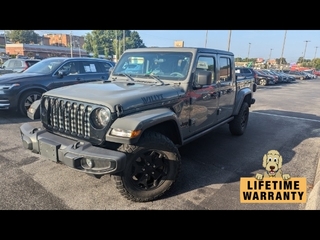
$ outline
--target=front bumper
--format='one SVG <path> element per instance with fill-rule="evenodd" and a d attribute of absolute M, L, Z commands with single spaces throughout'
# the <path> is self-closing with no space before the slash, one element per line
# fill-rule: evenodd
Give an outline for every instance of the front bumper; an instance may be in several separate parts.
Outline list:
<path fill-rule="evenodd" d="M 44 129 L 36 128 L 28 123 L 24 123 L 20 128 L 20 132 L 24 148 L 41 155 L 55 162 L 61 162 L 69 167 L 82 172 L 90 174 L 98 175 L 113 174 L 118 173 L 124 170 L 126 159 L 126 154 L 117 151 L 94 146 L 89 142 L 73 140 L 50 133 Z"/>

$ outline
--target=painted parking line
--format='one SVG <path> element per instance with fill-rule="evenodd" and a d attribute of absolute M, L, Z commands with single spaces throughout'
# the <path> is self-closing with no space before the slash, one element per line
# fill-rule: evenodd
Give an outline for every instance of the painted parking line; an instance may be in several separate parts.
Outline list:
<path fill-rule="evenodd" d="M 253 113 L 262 115 L 266 115 L 278 117 L 289 118 L 291 119 L 302 120 L 316 122 L 320 123 L 320 120 L 305 118 L 296 117 L 288 116 L 281 115 L 275 114 L 264 113 L 258 112 L 250 112 Z"/>

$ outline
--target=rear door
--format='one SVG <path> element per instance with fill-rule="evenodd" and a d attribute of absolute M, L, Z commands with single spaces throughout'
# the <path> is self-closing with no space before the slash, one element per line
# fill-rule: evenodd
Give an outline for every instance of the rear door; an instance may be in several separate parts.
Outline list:
<path fill-rule="evenodd" d="M 219 99 L 219 103 L 218 122 L 220 122 L 232 116 L 233 108 L 235 100 L 236 89 L 233 60 L 231 56 L 225 55 L 219 55 L 219 66 L 218 77 Z"/>
<path fill-rule="evenodd" d="M 96 81 L 107 80 L 109 76 L 109 70 L 112 66 L 111 64 L 106 61 L 92 61 L 88 60 L 86 61 L 80 61 L 80 70 L 83 75 L 84 73 L 84 82 L 89 82 Z"/>

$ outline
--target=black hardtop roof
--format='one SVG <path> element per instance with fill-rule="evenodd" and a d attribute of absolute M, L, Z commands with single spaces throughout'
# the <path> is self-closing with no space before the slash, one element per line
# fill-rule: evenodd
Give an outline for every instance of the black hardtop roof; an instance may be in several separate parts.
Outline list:
<path fill-rule="evenodd" d="M 188 51 L 194 53 L 194 54 L 199 53 L 217 53 L 231 55 L 235 55 L 231 52 L 223 50 L 207 48 L 195 47 L 148 47 L 146 48 L 141 48 L 129 49 L 125 51 L 128 52 L 141 52 L 156 51 L 169 51 L 180 52 L 184 52 Z"/>

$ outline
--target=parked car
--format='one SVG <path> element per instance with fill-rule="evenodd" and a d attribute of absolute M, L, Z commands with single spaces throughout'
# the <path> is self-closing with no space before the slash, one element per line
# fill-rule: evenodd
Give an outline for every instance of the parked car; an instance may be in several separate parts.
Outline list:
<path fill-rule="evenodd" d="M 277 70 L 273 70 L 279 73 L 287 78 L 287 82 L 292 82 L 296 80 L 297 79 L 293 76 L 288 74 L 287 73 L 289 70 L 286 72 L 284 70 L 276 69 Z"/>
<path fill-rule="evenodd" d="M 256 69 L 254 69 L 254 70 L 256 74 L 256 84 L 263 86 L 276 84 L 275 83 L 275 79 L 274 77 L 264 73 L 263 71 Z"/>
<path fill-rule="evenodd" d="M 17 72 L 22 72 L 36 63 L 37 63 L 42 60 L 36 59 L 28 59 L 19 58 L 15 59 L 9 59 L 2 64 L 1 68 L 8 71 Z"/>
<path fill-rule="evenodd" d="M 250 78 L 254 78 L 256 81 L 256 73 L 255 73 L 253 68 L 247 67 L 235 67 L 235 70 L 236 76 L 241 77 Z"/>
<path fill-rule="evenodd" d="M 95 81 L 107 80 L 109 76 L 109 69 L 115 66 L 114 62 L 108 60 L 97 58 L 91 58 L 75 57 L 71 58 L 65 57 L 54 57 L 42 60 L 21 73 L 8 73 L 0 76 L 0 109 L 11 109 L 18 110 L 22 115 L 27 116 L 27 110 L 34 101 L 41 98 L 42 94 L 47 91 L 52 89 L 69 85 L 78 84 Z"/>
<path fill-rule="evenodd" d="M 307 76 L 302 74 L 300 73 L 302 72 L 296 71 L 292 71 L 290 70 L 287 74 L 291 75 L 292 76 L 296 78 L 294 79 L 303 80 L 307 79 Z"/>
<path fill-rule="evenodd" d="M 315 73 L 314 75 L 314 71 L 312 70 L 304 70 L 304 72 L 308 74 L 311 78 L 312 79 L 316 79 L 318 77 Z"/>
<path fill-rule="evenodd" d="M 280 81 L 281 83 L 281 80 L 278 75 L 274 73 L 269 70 L 265 69 L 261 69 L 261 71 L 267 75 L 272 76 L 275 78 L 275 84 L 279 83 Z"/>

